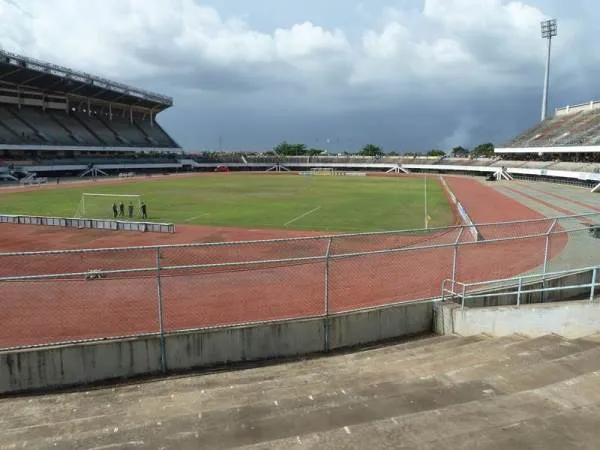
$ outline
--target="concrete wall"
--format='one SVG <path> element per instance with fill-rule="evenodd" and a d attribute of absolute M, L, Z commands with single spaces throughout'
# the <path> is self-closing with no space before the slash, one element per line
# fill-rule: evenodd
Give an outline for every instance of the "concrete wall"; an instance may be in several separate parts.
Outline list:
<path fill-rule="evenodd" d="M 452 333 L 467 336 L 484 333 L 496 336 L 504 336 L 516 333 L 533 337 L 548 334 L 556 334 L 570 338 L 576 338 L 600 332 L 600 303 L 591 303 L 587 301 L 547 303 L 539 305 L 527 305 L 516 307 L 467 308 L 463 309 L 452 307 Z"/>
<path fill-rule="evenodd" d="M 407 303 L 381 307 L 363 311 L 347 313 L 331 316 L 328 320 L 329 324 L 328 346 L 330 350 L 361 345 L 431 331 L 433 322 L 433 302 L 421 302 L 417 303 Z"/>
<path fill-rule="evenodd" d="M 290 357 L 321 352 L 324 350 L 324 329 L 323 318 L 279 322 L 249 326 L 231 327 L 173 334 L 166 336 L 166 357 L 168 370 L 183 370 L 194 368 L 221 366 L 233 363 Z"/>
<path fill-rule="evenodd" d="M 0 393 L 17 392 L 91 383 L 103 380 L 124 378 L 160 372 L 160 350 L 158 338 L 153 336 L 96 343 L 83 343 L 74 345 L 50 347 L 0 353 Z"/>
<path fill-rule="evenodd" d="M 400 304 L 320 318 L 305 319 L 174 333 L 164 336 L 164 358 L 167 370 L 174 371 L 209 368 L 237 363 L 301 356 L 427 332 L 432 330 L 433 316 L 433 306 L 431 302 Z M 161 373 L 162 365 L 160 336 L 153 335 L 139 338 L 0 352 L 0 394 L 32 391 L 87 384 Z"/>

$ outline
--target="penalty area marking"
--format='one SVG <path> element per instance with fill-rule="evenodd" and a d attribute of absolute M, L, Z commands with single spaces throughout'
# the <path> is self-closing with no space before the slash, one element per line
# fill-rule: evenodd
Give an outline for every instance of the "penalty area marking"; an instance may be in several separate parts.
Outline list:
<path fill-rule="evenodd" d="M 298 216 L 285 223 L 284 226 L 287 226 L 292 223 L 306 216 L 315 212 L 321 208 L 321 206 L 319 206 Z"/>
<path fill-rule="evenodd" d="M 194 216 L 183 221 L 186 222 L 186 223 L 198 218 L 204 216 L 208 215 L 210 213 L 203 213 L 196 216 Z"/>

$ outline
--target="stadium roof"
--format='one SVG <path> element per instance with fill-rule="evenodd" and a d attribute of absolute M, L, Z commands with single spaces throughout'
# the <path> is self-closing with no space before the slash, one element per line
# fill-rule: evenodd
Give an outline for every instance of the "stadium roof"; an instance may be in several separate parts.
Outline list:
<path fill-rule="evenodd" d="M 21 87 L 25 86 L 47 92 L 69 94 L 98 100 L 154 109 L 160 111 L 173 105 L 173 98 L 140 89 L 86 73 L 27 57 L 0 50 L 0 83 Z"/>

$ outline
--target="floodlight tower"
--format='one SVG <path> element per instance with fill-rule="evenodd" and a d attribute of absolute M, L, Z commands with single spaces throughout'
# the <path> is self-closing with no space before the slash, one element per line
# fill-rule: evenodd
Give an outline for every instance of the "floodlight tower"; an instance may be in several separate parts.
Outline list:
<path fill-rule="evenodd" d="M 547 113 L 548 95 L 549 82 L 550 66 L 551 48 L 552 38 L 557 36 L 557 24 L 556 19 L 550 19 L 541 22 L 541 34 L 543 39 L 547 39 L 547 58 L 546 62 L 544 83 L 542 104 L 541 121 L 545 121 Z"/>

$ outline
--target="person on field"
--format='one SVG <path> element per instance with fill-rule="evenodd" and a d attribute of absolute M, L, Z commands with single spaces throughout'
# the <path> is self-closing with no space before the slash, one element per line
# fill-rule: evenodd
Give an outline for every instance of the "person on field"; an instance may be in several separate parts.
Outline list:
<path fill-rule="evenodd" d="M 143 202 L 142 201 L 141 208 L 142 218 L 147 219 L 147 208 L 145 203 Z"/>
<path fill-rule="evenodd" d="M 134 206 L 132 202 L 130 202 L 130 204 L 128 206 L 128 215 L 131 220 L 133 217 L 134 210 Z"/>
<path fill-rule="evenodd" d="M 116 203 L 113 202 L 112 208 L 114 217 L 116 219 L 118 215 L 118 212 Z"/>
<path fill-rule="evenodd" d="M 124 205 L 122 201 L 119 206 L 119 215 L 120 217 L 124 217 L 125 215 Z"/>

